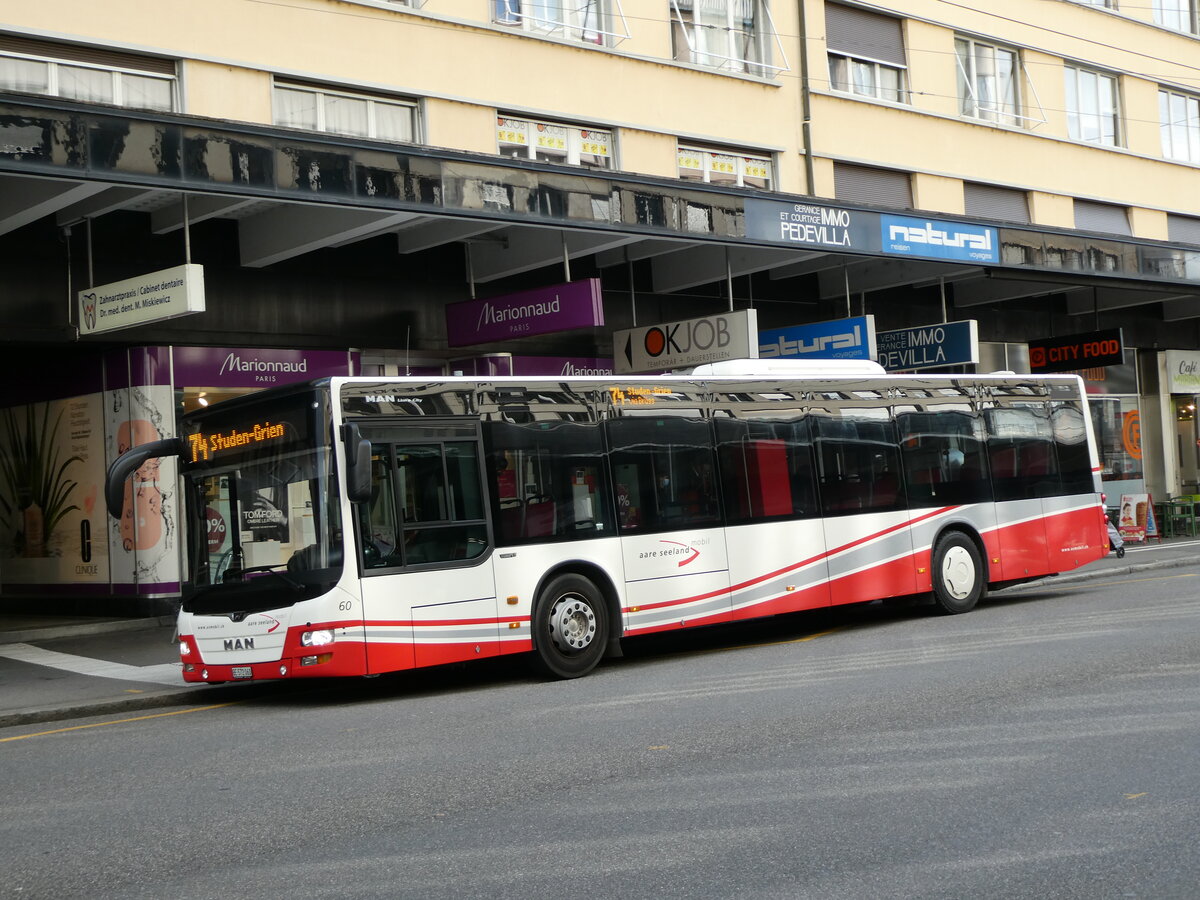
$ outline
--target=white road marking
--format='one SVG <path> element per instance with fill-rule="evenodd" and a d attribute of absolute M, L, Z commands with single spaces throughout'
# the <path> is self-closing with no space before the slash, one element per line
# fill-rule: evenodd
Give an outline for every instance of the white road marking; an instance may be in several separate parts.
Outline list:
<path fill-rule="evenodd" d="M 171 663 L 142 667 L 67 654 L 40 648 L 24 643 L 0 645 L 0 656 L 22 662 L 45 666 L 85 675 L 131 681 L 184 686 L 180 663 Z"/>

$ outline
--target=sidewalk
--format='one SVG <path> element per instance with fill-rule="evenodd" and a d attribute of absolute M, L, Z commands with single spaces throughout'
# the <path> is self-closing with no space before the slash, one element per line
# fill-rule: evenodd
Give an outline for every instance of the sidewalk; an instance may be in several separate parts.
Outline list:
<path fill-rule="evenodd" d="M 70 616 L 37 616 L 0 613 L 0 727 L 36 723 L 162 707 L 219 703 L 249 696 L 268 683 L 213 685 L 183 683 L 176 646 L 173 617 L 130 619 Z M 1126 544 L 1127 554 L 1122 560 L 1112 554 L 1077 571 L 1044 580 L 1051 585 L 1132 574 L 1162 568 L 1200 564 L 1200 539 L 1182 538 L 1143 545 Z"/>

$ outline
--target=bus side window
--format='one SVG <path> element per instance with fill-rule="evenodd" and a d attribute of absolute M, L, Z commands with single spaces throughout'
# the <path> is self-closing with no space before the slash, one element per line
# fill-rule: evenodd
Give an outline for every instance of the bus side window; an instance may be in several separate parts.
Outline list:
<path fill-rule="evenodd" d="M 848 408 L 840 411 L 841 417 L 814 417 L 816 443 L 820 468 L 820 490 L 823 509 L 826 515 L 897 510 L 907 506 L 907 499 L 899 475 L 901 469 L 900 452 L 890 414 L 885 417 L 878 408 Z"/>
<path fill-rule="evenodd" d="M 1061 494 L 1061 483 L 1050 422 L 1044 408 L 1028 406 L 995 407 L 986 411 L 988 426 L 988 448 L 996 501 L 1028 499 Z"/>
<path fill-rule="evenodd" d="M 599 423 L 538 421 L 530 423 L 485 421 L 483 435 L 488 461 L 488 498 L 496 539 L 501 547 L 521 543 L 611 536 L 614 532 L 611 496 L 607 486 L 607 469 L 603 464 L 604 455 L 603 432 Z"/>
<path fill-rule="evenodd" d="M 612 455 L 619 524 L 622 532 L 671 530 L 719 523 L 720 515 L 715 474 L 716 470 L 709 424 L 706 420 L 668 414 L 617 419 L 608 424 Z"/>
<path fill-rule="evenodd" d="M 1091 493 L 1095 488 L 1087 440 L 1085 414 L 1077 402 L 1060 402 L 1055 404 L 1051 412 L 1051 422 L 1060 470 L 1062 490 L 1064 494 Z"/>
<path fill-rule="evenodd" d="M 939 410 L 935 407 L 924 411 L 898 413 L 896 420 L 899 431 L 903 467 L 908 486 L 910 506 L 915 507 L 990 501 L 992 497 L 988 472 L 981 420 L 972 411 L 960 408 Z M 997 458 L 994 462 L 1003 463 L 1003 459 Z"/>
<path fill-rule="evenodd" d="M 717 445 L 721 490 L 728 520 L 731 524 L 769 519 L 811 516 L 816 514 L 812 451 L 807 420 L 738 420 L 725 418 L 716 420 Z"/>

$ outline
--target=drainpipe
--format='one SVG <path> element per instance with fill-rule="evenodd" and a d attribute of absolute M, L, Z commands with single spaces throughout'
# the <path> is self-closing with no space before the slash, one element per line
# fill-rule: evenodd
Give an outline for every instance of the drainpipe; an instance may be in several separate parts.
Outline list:
<path fill-rule="evenodd" d="M 812 152 L 810 75 L 809 68 L 808 43 L 807 0 L 798 0 L 800 52 L 799 57 L 801 88 L 801 106 L 802 112 L 801 137 L 804 156 L 807 191 L 808 195 L 815 195 L 815 179 Z"/>

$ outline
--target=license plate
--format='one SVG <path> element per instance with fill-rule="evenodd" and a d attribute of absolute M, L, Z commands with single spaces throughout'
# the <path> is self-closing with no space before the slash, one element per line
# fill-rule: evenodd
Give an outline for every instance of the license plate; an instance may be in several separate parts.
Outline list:
<path fill-rule="evenodd" d="M 232 669 L 232 678 L 237 679 L 249 679 L 253 677 L 252 667 L 248 666 L 234 666 Z"/>

